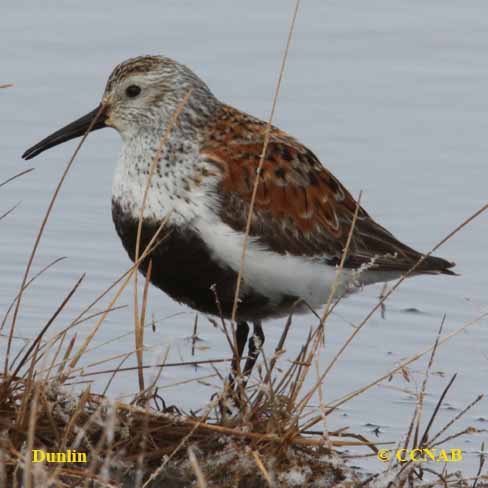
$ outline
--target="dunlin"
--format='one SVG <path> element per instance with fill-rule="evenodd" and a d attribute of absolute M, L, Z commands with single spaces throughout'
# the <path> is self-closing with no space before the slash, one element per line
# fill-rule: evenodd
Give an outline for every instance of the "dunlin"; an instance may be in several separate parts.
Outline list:
<path fill-rule="evenodd" d="M 49 136 L 25 152 L 23 158 L 30 159 L 53 146 L 82 135 L 92 123 L 92 131 L 108 126 L 116 129 L 122 137 L 123 147 L 116 167 L 112 190 L 112 214 L 117 232 L 131 259 L 135 257 L 137 229 L 150 167 L 158 151 L 163 133 L 172 124 L 150 185 L 144 210 L 140 248 L 144 250 L 163 220 L 168 216 L 164 236 L 140 268 L 145 274 L 152 259 L 151 282 L 174 299 L 206 314 L 231 316 L 251 197 L 268 124 L 219 101 L 204 82 L 184 65 L 162 56 L 145 56 L 130 59 L 117 66 L 108 79 L 100 107 Z M 280 129 L 272 127 L 262 169 L 253 213 L 237 316 L 238 354 L 242 355 L 249 329 L 246 321 L 253 321 L 255 335 L 250 339 L 251 357 L 255 359 L 257 338 L 264 341 L 260 320 L 286 315 L 299 298 L 298 310 L 321 307 L 328 299 L 358 204 L 342 184 L 326 169 L 309 149 Z M 341 296 L 364 285 L 396 279 L 410 269 L 423 256 L 398 240 L 360 207 L 343 271 L 337 283 L 336 296 Z M 412 274 L 455 274 L 449 269 L 455 264 L 429 255 Z M 181 110 L 174 123 L 174 112 L 181 106 Z"/>

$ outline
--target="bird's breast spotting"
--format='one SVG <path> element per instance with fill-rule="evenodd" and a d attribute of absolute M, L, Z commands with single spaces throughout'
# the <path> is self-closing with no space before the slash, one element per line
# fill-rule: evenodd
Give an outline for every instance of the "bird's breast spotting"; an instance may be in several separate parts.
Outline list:
<path fill-rule="evenodd" d="M 196 188 L 195 179 L 198 174 L 197 158 L 198 150 L 191 144 L 177 145 L 171 141 L 167 141 L 163 149 L 159 151 L 160 136 L 149 138 L 142 136 L 130 141 L 123 146 L 115 171 L 112 187 L 112 197 L 122 208 L 124 213 L 138 219 L 144 206 L 143 217 L 155 221 L 161 221 L 167 218 L 178 224 L 183 224 L 193 219 L 198 213 L 198 206 L 203 193 Z M 155 163 L 151 177 L 149 178 L 153 161 Z M 143 200 L 147 189 L 146 201 Z"/>

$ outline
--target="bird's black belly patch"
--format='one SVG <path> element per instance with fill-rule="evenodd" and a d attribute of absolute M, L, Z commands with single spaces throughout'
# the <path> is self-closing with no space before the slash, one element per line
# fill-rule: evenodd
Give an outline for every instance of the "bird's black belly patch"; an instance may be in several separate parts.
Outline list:
<path fill-rule="evenodd" d="M 177 301 L 184 303 L 201 312 L 220 316 L 219 305 L 224 317 L 230 317 L 232 311 L 237 275 L 233 270 L 214 259 L 205 243 L 197 233 L 189 227 L 179 227 L 167 224 L 161 231 L 157 239 L 157 244 L 148 257 L 143 260 L 139 269 L 145 276 L 151 258 L 152 262 L 151 282 Z M 112 200 L 112 216 L 118 234 L 130 258 L 134 261 L 136 245 L 138 222 L 133 216 L 123 212 L 121 205 L 116 200 Z M 241 320 L 250 320 L 262 318 L 273 314 L 273 307 L 267 298 L 244 285 L 244 293 L 238 306 L 238 315 Z M 139 256 L 143 252 L 160 226 L 160 222 L 144 220 L 142 227 Z M 213 289 L 214 288 L 218 297 L 219 307 Z"/>

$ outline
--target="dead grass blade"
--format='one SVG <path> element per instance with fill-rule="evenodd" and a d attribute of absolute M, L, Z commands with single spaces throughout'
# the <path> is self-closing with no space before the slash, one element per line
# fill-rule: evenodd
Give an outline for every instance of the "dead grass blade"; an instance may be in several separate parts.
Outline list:
<path fill-rule="evenodd" d="M 142 369 L 150 369 L 163 367 L 167 368 L 172 367 L 176 367 L 197 366 L 205 364 L 229 363 L 232 361 L 232 358 L 220 358 L 222 359 L 217 359 L 190 361 L 185 361 L 174 363 L 165 363 L 153 365 L 141 365 Z M 79 374 L 80 377 L 84 377 L 105 374 L 110 374 L 114 372 L 118 372 L 137 371 L 140 366 L 133 366 L 131 367 L 120 368 L 114 369 L 109 369 L 91 372 L 83 372 Z M 134 354 L 132 352 L 125 354 Z"/>
<path fill-rule="evenodd" d="M 114 305 L 128 284 L 133 274 L 136 272 L 141 261 L 146 258 L 148 254 L 152 251 L 154 246 L 158 244 L 157 240 L 162 230 L 165 226 L 169 218 L 170 214 L 169 213 L 161 223 L 159 227 L 151 239 L 143 253 L 137 261 L 135 261 L 128 272 L 124 274 L 125 278 L 114 297 L 111 301 L 107 310 L 113 309 Z M 105 311 L 101 316 L 90 333 L 85 339 L 82 345 L 71 361 L 69 366 L 70 370 L 74 368 L 85 351 L 98 330 L 105 319 L 109 312 Z"/>
<path fill-rule="evenodd" d="M 35 339 L 32 344 L 27 351 L 15 370 L 12 374 L 9 380 L 6 381 L 5 388 L 9 387 L 11 380 L 17 377 L 18 373 L 29 357 L 34 348 L 38 347 L 43 336 L 64 308 L 78 288 L 85 277 L 84 273 L 78 280 L 68 294 L 63 300 L 54 313 L 40 332 Z"/>
<path fill-rule="evenodd" d="M 140 320 L 136 316 L 137 322 L 136 321 L 137 326 L 135 329 L 135 336 L 136 352 L 138 367 L 138 379 L 140 392 L 145 391 L 144 380 L 144 376 L 142 367 L 143 363 L 144 343 L 144 332 L 146 309 L 147 308 L 148 292 L 152 270 L 152 261 L 150 258 L 144 286 L 143 297 Z M 136 282 L 134 286 L 138 286 Z"/>
<path fill-rule="evenodd" d="M 385 374 L 365 386 L 358 389 L 343 397 L 328 404 L 329 413 L 343 404 L 355 397 L 361 394 L 385 380 L 399 371 L 403 368 L 416 361 L 421 357 L 432 351 L 434 344 L 420 352 L 413 355 Z M 472 320 L 467 322 L 462 326 L 441 338 L 437 343 L 436 348 L 448 341 L 453 337 L 464 331 L 471 326 L 479 323 L 484 318 L 488 317 L 488 312 L 486 312 Z"/>
<path fill-rule="evenodd" d="M 418 438 L 418 434 L 420 430 L 420 425 L 423 409 L 424 401 L 424 397 L 426 389 L 427 383 L 439 342 L 446 319 L 446 315 L 444 313 L 439 329 L 429 360 L 428 364 L 426 368 L 425 373 L 420 392 L 418 396 L 416 411 L 416 421 L 415 430 L 414 445 L 417 445 Z M 410 429 L 406 440 L 405 447 L 407 447 L 410 435 Z M 415 420 L 415 415 L 412 420 L 412 427 Z"/>
<path fill-rule="evenodd" d="M 272 479 L 263 462 L 258 452 L 258 451 L 253 450 L 252 453 L 254 459 L 258 468 L 262 474 L 266 481 L 269 486 L 272 487 L 274 486 Z"/>
<path fill-rule="evenodd" d="M 444 400 L 447 393 L 451 387 L 457 377 L 457 373 L 452 376 L 452 377 L 446 386 L 441 395 L 428 422 L 423 435 L 420 441 L 420 447 L 425 446 L 427 442 L 429 433 L 435 419 Z"/>
<path fill-rule="evenodd" d="M 36 427 L 37 419 L 38 392 L 38 388 L 34 387 L 34 392 L 31 403 L 29 422 L 28 435 L 27 440 L 25 465 L 24 478 L 24 486 L 27 488 L 33 488 L 32 479 L 32 452 L 34 444 L 35 431 Z"/>
<path fill-rule="evenodd" d="M 336 354 L 320 377 L 316 383 L 303 398 L 297 408 L 299 415 L 307 403 L 319 387 L 319 384 L 324 381 L 326 377 L 355 337 L 369 321 L 374 314 L 405 280 L 405 279 L 411 275 L 424 260 L 476 218 L 488 209 L 488 204 L 485 204 L 478 210 L 459 225 L 431 249 L 428 253 L 424 255 L 391 287 L 354 330 Z"/>
<path fill-rule="evenodd" d="M 187 450 L 188 456 L 191 464 L 196 476 L 197 482 L 199 488 L 207 488 L 207 482 L 196 457 L 194 450 L 193 450 L 190 445 Z"/>
<path fill-rule="evenodd" d="M 483 441 L 480 448 L 480 460 L 478 470 L 475 479 L 473 483 L 472 488 L 477 488 L 479 479 L 483 469 L 485 463 L 486 457 L 483 453 L 484 453 L 485 444 Z"/>
<path fill-rule="evenodd" d="M 50 215 L 67 175 L 81 147 L 104 109 L 102 104 L 99 110 L 91 122 L 86 130 L 64 170 L 52 196 L 38 232 L 21 281 L 11 324 L 4 364 L 4 375 L 6 378 L 9 367 L 9 361 L 13 334 L 14 336 L 15 326 L 20 307 L 23 294 L 33 262 L 35 256 Z"/>
<path fill-rule="evenodd" d="M 270 138 L 272 125 L 278 97 L 282 81 L 290 47 L 296 20 L 300 4 L 300 0 L 296 0 L 294 9 L 288 33 L 287 41 L 276 86 L 269 118 L 267 124 L 264 137 L 263 149 L 260 158 L 253 187 L 246 225 L 238 275 L 237 278 L 233 305 L 231 317 L 232 317 L 232 323 L 236 322 L 237 311 L 239 299 L 240 289 L 248 242 L 252 219 L 261 172 Z"/>
<path fill-rule="evenodd" d="M 295 395 L 298 396 L 308 375 L 313 359 L 317 354 L 319 347 L 324 344 L 325 338 L 325 322 L 332 310 L 331 305 L 336 293 L 340 277 L 343 272 L 344 266 L 349 250 L 357 220 L 360 208 L 360 204 L 362 193 L 360 191 L 356 204 L 355 210 L 347 238 L 346 244 L 343 250 L 339 266 L 336 271 L 335 278 L 331 289 L 321 318 L 318 326 L 315 332 L 315 336 L 314 341 L 311 345 L 305 364 L 295 388 Z M 317 389 L 310 391 L 310 397 L 305 396 L 303 406 L 307 403 Z M 319 374 L 316 384 L 319 389 L 322 381 Z M 298 409 L 298 415 L 301 415 L 303 410 Z"/>
<path fill-rule="evenodd" d="M 9 178 L 0 183 L 0 188 L 5 185 L 18 178 L 35 170 L 33 169 L 35 168 L 31 168 L 24 170 Z"/>
<path fill-rule="evenodd" d="M 0 221 L 2 220 L 9 215 L 15 210 L 17 209 L 20 204 L 20 202 L 19 202 L 12 207 L 6 211 L 4 213 L 0 215 Z"/>
<path fill-rule="evenodd" d="M 137 229 L 136 246 L 134 259 L 135 263 L 139 261 L 141 234 L 144 214 L 147 204 L 147 200 L 152 179 L 157 166 L 160 161 L 163 149 L 166 144 L 173 129 L 181 113 L 187 104 L 193 90 L 189 90 L 188 92 L 178 105 L 172 115 L 172 116 L 161 137 L 155 154 L 150 166 L 142 202 Z M 143 351 L 140 343 L 143 339 L 143 325 L 139 317 L 139 312 L 137 284 L 137 279 L 138 275 L 136 271 L 134 274 L 134 319 L 136 348 L 139 352 L 137 356 L 138 363 L 142 365 L 143 361 Z M 141 368 L 138 378 L 140 391 L 144 391 L 144 379 Z M 140 315 L 145 315 L 145 304 Z M 149 283 L 149 277 L 146 281 L 146 287 Z M 147 290 L 145 294 L 147 296 Z"/>
<path fill-rule="evenodd" d="M 462 417 L 478 403 L 484 398 L 484 394 L 480 394 L 477 398 L 470 403 L 447 423 L 443 428 L 441 428 L 439 432 L 432 437 L 429 442 L 432 446 L 440 445 L 446 442 L 447 439 L 438 440 L 441 435 L 451 428 L 453 424 L 459 420 Z M 472 428 L 468 428 L 468 431 L 472 431 Z"/>
<path fill-rule="evenodd" d="M 28 288 L 35 280 L 50 268 L 59 262 L 65 259 L 65 257 L 61 257 L 54 260 L 44 267 L 29 280 L 25 285 L 24 290 Z M 17 300 L 19 295 L 17 294 L 12 301 L 6 311 L 4 317 L 0 326 L 0 331 L 2 331 L 4 327 L 9 315 Z"/>

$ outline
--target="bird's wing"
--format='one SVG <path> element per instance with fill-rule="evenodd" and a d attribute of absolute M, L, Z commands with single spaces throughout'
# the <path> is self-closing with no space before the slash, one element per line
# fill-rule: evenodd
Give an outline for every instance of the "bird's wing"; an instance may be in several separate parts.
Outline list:
<path fill-rule="evenodd" d="M 250 233 L 256 240 L 274 252 L 318 259 L 331 264 L 339 263 L 350 231 L 357 205 L 356 201 L 340 182 L 324 167 L 313 153 L 289 135 L 273 126 L 259 180 Z M 218 186 L 219 216 L 233 229 L 241 232 L 245 231 L 255 177 L 263 149 L 266 130 L 266 123 L 224 105 L 209 125 L 201 153 L 202 159 L 217 166 L 220 170 L 222 177 Z M 388 231 L 375 222 L 360 206 L 345 266 L 349 268 L 359 268 L 363 266 L 380 271 L 401 271 L 410 269 L 422 255 L 401 243 Z M 453 264 L 439 258 L 428 257 L 419 268 L 419 272 L 445 272 Z"/>

